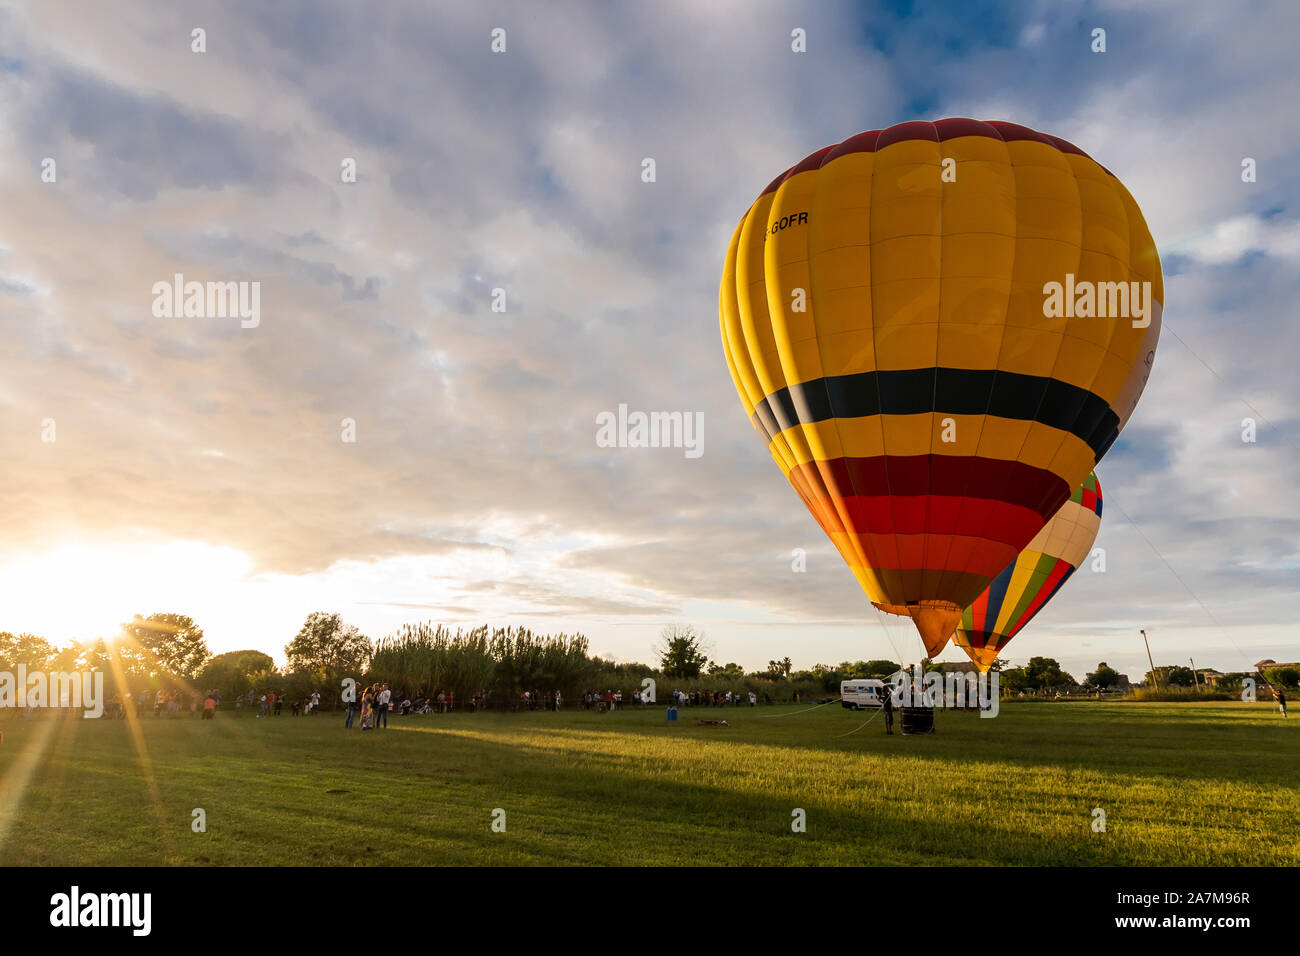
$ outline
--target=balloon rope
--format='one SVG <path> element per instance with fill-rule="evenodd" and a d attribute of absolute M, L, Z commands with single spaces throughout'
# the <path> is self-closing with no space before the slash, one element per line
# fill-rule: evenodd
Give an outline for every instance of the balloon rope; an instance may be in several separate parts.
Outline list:
<path fill-rule="evenodd" d="M 876 611 L 887 640 L 895 654 L 895 658 L 901 669 L 904 665 L 901 653 L 890 632 L 890 628 L 887 619 L 890 615 L 882 611 L 872 603 L 872 606 Z"/>
<path fill-rule="evenodd" d="M 1131 516 L 1123 508 L 1111 494 L 1105 501 L 1105 507 L 1116 507 L 1124 517 L 1134 528 L 1174 577 L 1197 603 L 1215 626 L 1234 646 L 1243 660 L 1248 661 L 1248 657 L 1232 635 L 1218 620 L 1208 607 L 1179 574 Z M 1265 683 L 1272 687 L 1265 677 Z M 1252 662 L 1252 671 L 1256 670 Z M 1262 671 L 1259 676 L 1263 677 Z"/>
<path fill-rule="evenodd" d="M 1233 392 L 1231 387 L 1215 369 L 1211 366 L 1182 339 L 1168 324 L 1162 320 L 1161 331 L 1167 331 L 1184 346 L 1191 355 L 1195 358 L 1226 388 Z M 1277 427 L 1252 404 L 1240 395 L 1235 394 L 1234 397 L 1271 428 Z M 1298 447 L 1283 436 L 1283 440 L 1294 450 L 1300 452 Z"/>
<path fill-rule="evenodd" d="M 870 718 L 869 718 L 856 728 L 843 734 L 836 735 L 837 738 L 847 736 L 856 733 L 864 728 L 883 713 L 883 708 Z"/>
<path fill-rule="evenodd" d="M 819 702 L 809 706 L 806 710 L 802 710 L 798 713 L 788 714 L 758 715 L 765 719 L 778 719 L 790 717 L 800 716 L 822 706 L 826 706 L 833 703 L 837 702 L 842 699 L 838 697 L 833 700 L 824 702 Z"/>

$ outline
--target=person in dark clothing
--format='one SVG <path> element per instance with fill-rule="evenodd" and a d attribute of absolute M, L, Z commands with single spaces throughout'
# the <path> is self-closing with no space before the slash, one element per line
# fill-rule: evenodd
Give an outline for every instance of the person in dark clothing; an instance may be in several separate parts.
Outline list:
<path fill-rule="evenodd" d="M 892 688 L 885 687 L 882 701 L 882 705 L 885 727 L 885 734 L 892 735 L 894 707 L 893 700 Z"/>
<path fill-rule="evenodd" d="M 1283 717 L 1287 718 L 1287 701 L 1284 693 L 1281 687 L 1278 687 L 1275 692 L 1275 695 Z"/>

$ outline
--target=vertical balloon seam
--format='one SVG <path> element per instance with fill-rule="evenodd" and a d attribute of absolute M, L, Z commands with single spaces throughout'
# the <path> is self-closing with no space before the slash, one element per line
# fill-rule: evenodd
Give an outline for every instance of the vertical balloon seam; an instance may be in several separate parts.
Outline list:
<path fill-rule="evenodd" d="M 1001 356 L 1006 337 L 1006 323 L 998 331 L 999 341 L 997 356 L 994 361 L 984 415 L 979 416 L 978 430 L 972 453 L 972 457 L 980 457 L 980 449 L 983 439 L 984 427 L 992 410 L 992 398 L 996 389 Z M 970 495 L 972 469 L 966 469 L 961 496 L 958 501 L 954 532 L 964 528 L 962 518 L 967 509 Z M 1013 205 L 1018 207 L 1018 187 L 1011 155 L 1000 130 L 990 126 L 1002 147 L 1013 190 Z M 1019 228 L 1018 218 L 1013 218 L 1012 256 L 1007 278 L 1009 291 L 1014 277 L 1015 259 Z M 947 567 L 951 558 L 952 544 L 945 559 L 944 577 L 953 577 L 955 586 L 966 569 L 959 570 Z M 1011 310 L 1010 293 L 1008 290 L 1007 311 Z M 944 578 L 941 578 L 939 587 L 943 588 Z"/>
<path fill-rule="evenodd" d="M 778 348 L 778 361 L 783 365 L 783 377 L 789 390 L 796 420 L 792 429 L 798 433 L 807 450 L 808 471 L 817 475 L 826 493 L 823 506 L 836 514 L 845 531 L 843 535 L 845 546 L 840 548 L 842 555 L 846 549 L 857 559 L 862 559 L 856 536 L 851 533 L 852 521 L 842 495 L 836 493 L 838 488 L 832 468 L 816 453 L 821 439 L 805 423 L 799 409 L 799 402 L 794 380 L 798 378 L 800 385 L 806 379 L 798 365 L 792 334 L 792 323 L 786 318 L 784 292 L 779 274 L 776 282 L 782 296 L 777 304 L 781 311 L 781 322 L 789 342 L 790 364 L 789 369 Z M 768 249 L 780 249 L 788 239 L 788 235 L 769 232 L 778 220 L 777 214 L 785 205 L 787 194 L 797 176 L 806 173 L 814 178 L 809 181 L 811 202 L 811 188 L 815 188 L 817 172 L 806 168 L 814 153 L 795 167 L 796 172 L 784 179 L 777 189 L 768 214 Z M 808 315 L 812 316 L 812 328 L 816 328 L 815 298 L 813 294 L 811 264 L 808 246 L 805 241 L 804 252 L 805 260 L 809 265 L 808 287 L 805 291 L 805 305 Z M 845 558 L 855 578 L 862 587 L 862 578 L 854 569 L 854 563 Z M 778 320 L 769 301 L 769 313 L 773 315 L 774 327 Z M 777 270 L 781 268 L 781 263 L 774 263 Z"/>
<path fill-rule="evenodd" d="M 922 594 L 929 590 L 926 583 L 931 573 L 929 559 L 930 547 L 933 535 L 929 533 L 931 510 L 934 504 L 933 485 L 933 463 L 936 452 L 936 426 L 938 419 L 938 372 L 940 365 L 940 343 L 942 315 L 944 223 L 944 208 L 946 200 L 946 192 L 943 188 L 942 175 L 943 146 L 937 126 L 931 121 L 930 126 L 934 132 L 937 172 L 940 178 L 936 244 L 937 249 L 936 274 L 936 294 L 934 354 L 931 393 L 930 433 L 925 462 L 926 477 L 922 501 L 924 510 L 922 516 L 920 587 Z M 947 635 L 944 640 L 945 646 L 952 635 Z M 938 574 L 942 578 L 942 567 Z"/>
<path fill-rule="evenodd" d="M 720 289 L 720 322 L 726 354 L 733 373 L 733 384 L 741 398 L 742 408 L 751 408 L 754 403 L 753 395 L 761 392 L 761 384 L 757 380 L 755 371 L 749 363 L 748 346 L 743 356 L 737 348 L 735 340 L 744 341 L 744 334 L 740 319 L 740 308 L 738 259 L 741 252 L 741 238 L 749 214 L 748 210 L 738 224 L 728 248 L 728 258 L 731 268 L 730 272 L 724 267 L 723 285 Z M 767 451 L 784 474 L 785 469 L 781 455 L 781 438 L 770 433 L 759 415 L 750 413 L 752 427 L 764 438 Z M 813 503 L 796 481 L 790 481 L 792 487 L 816 520 L 818 516 Z"/>
<path fill-rule="evenodd" d="M 767 388 L 761 369 L 761 344 L 752 338 L 747 327 L 752 325 L 756 330 L 761 320 L 755 315 L 753 299 L 748 288 L 754 281 L 748 273 L 748 262 L 752 255 L 748 240 L 752 235 L 756 217 L 755 212 L 762 196 L 750 208 L 742 222 L 737 244 L 735 286 L 737 307 L 735 321 L 737 344 L 744 349 L 738 349 L 737 360 L 743 360 L 755 387 L 752 399 L 757 410 Z M 774 418 L 769 450 L 778 460 L 788 480 L 795 483 L 791 476 L 797 461 L 779 421 Z M 762 304 L 765 310 L 767 305 L 764 293 Z"/>
<path fill-rule="evenodd" d="M 868 295 L 871 305 L 872 324 L 871 328 L 873 364 L 876 371 L 875 384 L 880 415 L 882 472 L 884 477 L 886 502 L 892 535 L 888 543 L 893 553 L 886 552 L 886 559 L 889 563 L 888 571 L 882 568 L 881 579 L 884 586 L 883 596 L 890 606 L 901 597 L 905 600 L 899 572 L 901 560 L 896 538 L 898 531 L 898 517 L 895 509 L 891 470 L 889 466 L 888 445 L 881 380 L 880 313 L 876 300 L 877 270 L 876 253 L 877 249 L 875 209 L 879 208 L 877 189 L 880 178 L 880 158 L 883 151 L 880 142 L 885 133 L 884 129 L 874 145 L 868 194 L 869 211 L 867 219 L 868 234 L 867 239 Z"/>
<path fill-rule="evenodd" d="M 866 267 L 865 287 L 870 311 L 870 331 L 872 347 L 872 368 L 876 373 L 873 383 L 877 401 L 876 408 L 883 411 L 884 406 L 880 389 L 880 354 L 877 339 L 879 320 L 875 292 L 874 238 L 872 232 L 872 214 L 876 207 L 875 191 L 879 161 L 878 143 L 881 130 L 877 134 L 870 150 L 869 178 L 866 187 L 868 209 L 864 263 Z M 878 559 L 877 577 L 881 587 L 880 602 L 886 605 L 891 603 L 891 588 L 886 577 L 886 561 Z M 888 467 L 883 470 L 886 489 L 885 493 L 891 529 L 895 528 L 896 519 L 893 513 Z M 880 455 L 884 463 L 886 448 L 883 416 L 878 421 L 880 432 Z M 837 430 L 842 436 L 841 409 L 832 409 Z M 879 557 L 883 542 L 878 542 L 874 539 L 870 539 L 873 550 Z M 857 490 L 857 476 L 850 467 L 849 474 Z M 885 611 L 884 607 L 876 605 L 878 610 Z M 863 501 L 868 500 L 868 496 L 863 495 Z"/>
<path fill-rule="evenodd" d="M 1080 196 L 1081 217 L 1080 221 L 1081 227 L 1079 260 L 1074 273 L 1079 276 L 1085 250 L 1084 245 L 1084 238 L 1087 234 L 1086 205 L 1083 200 L 1083 191 L 1079 187 L 1079 179 L 1077 171 L 1072 162 L 1071 167 L 1074 174 L 1075 184 Z M 1102 360 L 1098 365 L 1088 382 L 1088 392 L 1097 395 L 1095 390 L 1104 365 L 1104 354 Z M 1113 325 L 1104 351 L 1108 352 L 1110 344 L 1120 333 L 1122 323 L 1117 321 Z M 1071 425 L 1077 426 L 1087 406 L 1085 401 L 1076 412 Z M 1122 263 L 1126 276 L 1131 274 L 1132 251 L 1130 247 L 1128 260 Z M 1094 469 L 1104 453 L 1094 450 L 1092 454 L 1092 465 Z M 1065 447 L 1069 440 L 1067 435 L 1063 435 L 1057 451 L 1058 456 Z M 1045 508 L 1050 503 L 1050 499 L 1045 498 L 1038 503 Z M 1113 192 L 1113 188 L 1110 183 L 1118 182 L 1112 177 L 1106 186 Z M 1110 400 L 1097 396 L 1106 402 L 1106 407 L 1112 411 Z M 1058 353 L 1058 359 L 1053 371 L 1059 366 L 1061 356 Z M 1063 340 L 1068 337 L 1068 324 Z M 1099 164 L 1087 157 L 1091 161 L 1100 168 Z"/>
<path fill-rule="evenodd" d="M 783 388 L 790 394 L 790 382 L 776 337 L 777 323 L 788 325 L 784 320 L 784 300 L 779 294 L 776 303 L 772 302 L 768 287 L 769 278 L 766 257 L 767 242 L 773 222 L 773 212 L 777 207 L 777 199 L 785 185 L 808 162 L 809 156 L 789 169 L 763 194 L 772 196 L 765 206 L 763 217 L 763 248 L 758 257 L 762 264 L 762 292 L 768 330 L 772 336 L 776 364 L 782 374 L 780 384 L 769 394 L 778 395 Z M 845 527 L 845 516 L 837 507 L 828 487 L 825 474 L 813 459 L 807 438 L 799 427 L 798 412 L 791 401 L 791 407 L 794 411 L 794 420 L 786 423 L 781 432 L 789 450 L 792 475 L 798 474 L 809 485 L 811 493 L 816 496 L 821 510 L 829 517 L 833 516 L 840 527 Z M 781 411 L 777 421 L 779 428 L 786 413 Z M 764 363 L 768 376 L 771 377 L 770 363 Z M 774 403 L 774 415 L 781 403 Z M 805 459 L 812 467 L 802 466 Z M 837 544 L 837 548 L 843 556 L 843 548 Z M 823 531 L 829 532 L 822 521 Z M 749 241 L 753 241 L 752 230 Z"/>
<path fill-rule="evenodd" d="M 1058 153 L 1063 157 L 1066 167 L 1070 173 L 1070 178 L 1075 188 L 1075 195 L 1078 203 L 1080 220 L 1079 236 L 1075 272 L 1078 273 L 1078 264 L 1082 259 L 1082 249 L 1084 229 L 1083 223 L 1085 212 L 1083 198 L 1078 188 L 1077 177 L 1072 165 L 1064 152 L 1057 146 Z M 1034 417 L 1038 418 L 1041 413 L 1044 403 L 1051 388 L 1051 382 L 1056 380 L 1053 374 L 1060 361 L 1060 357 L 1065 345 L 1065 334 L 1063 330 L 1051 371 L 1045 376 L 1048 383 L 1040 393 Z M 1068 433 L 1061 432 L 1056 444 L 1056 449 L 1051 456 L 1045 458 L 1045 469 L 1054 474 L 1060 474 L 1053 471 L 1051 466 L 1060 449 L 1068 439 Z M 1036 510 L 1040 513 L 1047 511 L 1052 495 L 1049 491 L 1044 490 L 1040 494 Z M 1021 441 L 1014 460 L 1020 460 L 1033 429 L 1032 423 Z M 982 526 L 981 537 L 987 537 L 989 524 L 996 512 L 991 510 L 986 516 Z M 1017 199 L 1017 235 L 1019 238 L 1019 204 Z M 998 361 L 1001 366 L 1001 353 Z M 1005 325 L 1003 330 L 1005 343 Z M 1019 184 L 1017 180 L 1017 195 Z M 1015 164 L 1013 156 L 1013 169 Z M 1059 509 L 1060 502 L 1056 505 Z M 969 566 L 969 558 L 967 564 Z"/>
<path fill-rule="evenodd" d="M 843 551 L 835 540 L 835 524 L 827 524 L 828 517 L 840 521 L 823 503 L 824 497 L 818 492 L 825 490 L 816 471 L 799 468 L 799 451 L 792 445 L 792 437 L 782 425 L 777 408 L 771 408 L 775 426 L 769 449 L 780 465 L 790 483 L 804 501 L 814 519 L 843 557 Z M 761 320 L 757 315 L 748 288 L 742 289 L 739 266 L 736 279 L 737 297 L 742 306 L 738 330 L 757 387 L 755 405 L 764 400 L 767 387 L 759 370 L 762 357 L 762 345 L 746 333 L 745 311 L 749 313 L 749 324 L 758 332 L 760 323 L 766 321 L 771 332 L 770 306 L 766 291 L 766 267 L 759 255 L 761 277 L 749 281 L 762 287 L 762 304 L 765 314 Z M 768 217 L 766 213 L 755 215 L 759 206 L 789 174 L 788 169 L 752 204 L 743 222 L 738 245 L 737 260 L 744 256 L 747 261 L 754 258 L 753 239 L 755 227 L 761 217 L 764 223 L 762 235 L 766 234 Z M 767 200 L 767 209 L 771 208 L 771 201 Z"/>
<path fill-rule="evenodd" d="M 814 323 L 813 331 L 824 373 L 822 382 L 830 414 L 828 423 L 833 431 L 841 452 L 840 461 L 851 497 L 865 499 L 858 484 L 855 470 L 850 464 L 849 445 L 846 441 L 839 411 L 833 405 L 829 384 L 830 376 L 825 374 L 827 354 L 821 328 Z M 860 582 L 868 578 L 874 587 L 863 588 L 869 601 L 874 602 L 878 597 L 884 600 L 885 594 L 880 574 L 883 566 L 873 541 L 854 530 L 851 522 L 846 522 L 846 535 L 861 566 L 861 570 L 851 569 Z M 842 142 L 822 156 L 812 184 L 810 199 L 810 210 L 817 206 L 819 191 L 824 195 L 829 175 L 827 168 L 834 160 L 845 154 L 836 155 L 836 150 L 843 146 Z M 806 237 L 810 267 L 812 258 L 811 239 L 813 226 L 810 222 Z M 872 155 L 872 171 L 874 176 L 874 155 Z M 865 288 L 870 289 L 869 276 Z M 865 247 L 869 249 L 869 237 Z M 871 320 L 874 325 L 874 315 Z"/>
<path fill-rule="evenodd" d="M 1124 212 L 1127 233 L 1129 238 L 1129 260 L 1127 264 L 1130 280 L 1135 271 L 1140 278 L 1145 275 L 1133 268 L 1134 259 L 1146 250 L 1133 250 L 1133 236 L 1135 225 L 1141 225 L 1141 234 L 1151 235 L 1144 219 L 1138 209 L 1139 223 L 1134 223 L 1132 212 L 1137 209 L 1136 203 L 1125 186 L 1116 179 L 1117 191 L 1119 195 L 1120 205 Z M 1111 406 L 1118 419 L 1112 442 L 1117 438 L 1119 429 L 1128 422 L 1123 409 L 1116 409 Z M 1134 367 L 1141 363 L 1145 334 L 1136 343 L 1134 364 L 1130 367 L 1130 376 Z M 1106 355 L 1115 355 L 1122 360 L 1123 355 L 1112 351 L 1112 347 L 1119 336 L 1119 328 L 1118 324 L 1106 346 Z M 1121 381 L 1112 399 L 1115 404 L 1122 404 L 1125 392 L 1125 382 Z M 1154 237 L 1150 237 L 1150 248 L 1157 264 L 1155 272 L 1159 276 L 1158 253 L 1155 248 Z M 1147 318 L 1152 323 L 1157 322 L 1153 314 Z M 1158 341 L 1159 328 L 1154 333 Z M 1153 312 L 1156 301 L 1153 294 Z M 1153 293 L 1155 285 L 1153 276 L 1152 283 Z M 1134 397 L 1134 405 L 1140 395 Z M 1163 287 L 1161 287 L 1161 298 L 1163 298 Z M 1109 442 L 1106 447 L 1110 447 Z"/>
<path fill-rule="evenodd" d="M 850 566 L 850 570 L 870 601 L 872 596 L 865 583 L 870 579 L 876 588 L 879 563 L 868 557 L 862 535 L 856 533 L 849 512 L 849 502 L 838 482 L 828 478 L 826 482 L 828 489 L 834 496 L 834 506 L 840 514 L 845 530 L 845 541 L 858 563 L 858 568 Z M 809 212 L 815 207 L 818 189 L 825 186 L 824 170 L 827 158 L 834 150 L 827 150 L 817 168 L 809 173 L 811 177 L 808 204 Z M 804 231 L 804 251 L 809 270 L 808 304 L 816 316 L 816 297 L 813 286 L 812 252 L 811 239 L 813 226 L 811 222 Z M 812 328 L 820 368 L 822 387 L 826 388 L 826 367 L 819 324 L 814 320 Z M 848 457 L 836 417 L 832 417 L 836 441 L 839 446 L 842 461 Z M 852 469 L 845 467 L 844 471 L 853 489 Z M 833 463 L 827 461 L 826 468 L 833 473 Z"/>
<path fill-rule="evenodd" d="M 1008 285 L 1008 315 L 1011 309 L 1011 297 L 1014 291 L 1016 257 L 1020 247 L 1020 183 L 1016 171 L 1015 157 L 1007 145 L 1001 127 L 991 124 L 1007 150 L 1006 157 L 1013 189 L 1014 229 L 1012 256 L 1009 266 Z M 1003 366 L 1003 358 L 1007 343 L 1007 325 L 1005 321 L 999 330 L 999 346 L 993 369 L 985 415 L 980 418 L 980 433 L 977 439 L 974 455 L 979 458 L 984 436 L 984 429 L 993 407 L 992 401 L 997 387 L 998 375 Z M 988 508 L 978 533 L 972 531 L 972 535 L 987 540 L 988 523 L 998 511 L 996 503 Z M 961 575 L 970 573 L 970 566 L 975 554 L 975 548 L 969 548 L 965 559 L 959 571 L 954 570 L 959 581 Z M 1026 428 L 1021 450 L 1031 431 L 1038 412 L 1036 407 L 1035 416 L 1031 418 Z M 966 491 L 970 491 L 970 478 L 968 473 Z"/>
<path fill-rule="evenodd" d="M 870 536 L 852 532 L 852 536 L 857 542 L 857 550 L 866 564 L 869 573 L 876 585 L 876 595 L 868 592 L 866 596 L 870 602 L 887 601 L 888 591 L 881 574 L 884 567 L 877 544 Z M 844 456 L 844 470 L 852 496 L 865 503 L 869 499 L 858 482 L 858 469 L 850 466 L 850 445 L 845 440 L 844 428 L 846 421 L 832 402 L 828 383 L 827 398 L 831 414 L 830 421 Z M 868 271 L 864 285 L 870 302 L 871 295 L 870 228 L 869 219 L 863 259 Z M 868 315 L 873 337 L 871 363 L 873 370 L 878 368 L 878 357 L 875 349 L 874 334 L 876 318 L 873 302 Z M 876 155 L 871 151 L 870 156 L 868 191 L 867 197 L 869 210 L 871 199 L 870 189 L 875 177 Z M 824 342 L 820 329 L 815 329 L 819 352 L 825 357 Z M 822 170 L 835 158 L 832 151 L 823 161 Z M 819 170 L 817 188 L 826 189 L 826 182 L 821 182 L 823 173 Z M 882 425 L 881 442 L 883 452 L 883 429 Z"/>

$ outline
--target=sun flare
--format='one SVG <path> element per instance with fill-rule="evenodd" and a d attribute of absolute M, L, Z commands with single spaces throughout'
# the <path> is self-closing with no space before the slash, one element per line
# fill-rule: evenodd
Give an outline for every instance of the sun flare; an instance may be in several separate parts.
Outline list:
<path fill-rule="evenodd" d="M 72 540 L 60 543 L 21 560 L 10 560 L 0 564 L 0 579 L 6 582 L 7 627 L 39 634 L 55 642 L 96 637 L 115 638 L 121 624 L 136 614 L 147 614 L 205 598 L 246 578 L 253 562 L 237 549 L 193 541 L 147 542 L 105 542 Z"/>

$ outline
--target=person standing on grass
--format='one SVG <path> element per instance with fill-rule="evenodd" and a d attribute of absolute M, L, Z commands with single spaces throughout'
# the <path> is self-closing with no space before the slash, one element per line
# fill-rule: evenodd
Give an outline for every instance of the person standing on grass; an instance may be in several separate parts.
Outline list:
<path fill-rule="evenodd" d="M 882 709 L 884 717 L 885 731 L 886 735 L 892 735 L 894 708 L 892 688 L 886 687 L 882 700 Z"/>
<path fill-rule="evenodd" d="M 391 692 L 386 684 L 383 684 L 378 695 L 378 704 L 376 718 L 376 727 L 382 727 L 387 730 L 387 715 L 391 699 Z"/>
<path fill-rule="evenodd" d="M 357 703 L 355 698 L 347 700 L 345 725 L 345 729 L 351 729 L 353 725 L 357 709 Z"/>
<path fill-rule="evenodd" d="M 214 694 L 209 692 L 204 701 L 204 707 L 202 715 L 202 719 L 208 720 L 213 719 L 215 713 L 216 701 Z"/>
<path fill-rule="evenodd" d="M 1275 692 L 1276 698 L 1283 717 L 1287 719 L 1287 701 L 1284 693 L 1281 687 L 1278 687 Z"/>
<path fill-rule="evenodd" d="M 373 728 L 374 714 L 374 695 L 371 687 L 367 687 L 363 695 L 362 700 L 360 727 L 362 731 Z"/>

